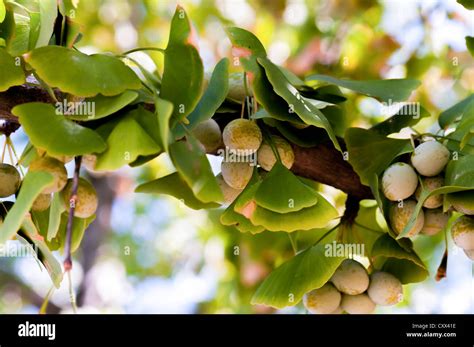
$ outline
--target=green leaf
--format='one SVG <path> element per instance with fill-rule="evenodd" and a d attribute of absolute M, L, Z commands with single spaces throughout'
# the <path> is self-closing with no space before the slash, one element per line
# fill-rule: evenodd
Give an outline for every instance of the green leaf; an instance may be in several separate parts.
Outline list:
<path fill-rule="evenodd" d="M 30 216 L 24 219 L 22 226 L 22 235 L 26 238 L 28 242 L 33 244 L 37 247 L 38 251 L 38 259 L 44 266 L 48 272 L 55 287 L 59 288 L 63 278 L 63 273 L 61 265 L 49 249 L 46 243 L 43 238 L 39 233 Z"/>
<path fill-rule="evenodd" d="M 454 105 L 440 114 L 438 120 L 440 127 L 444 129 L 463 115 L 471 102 L 474 102 L 474 94 L 470 94 L 469 96 Z"/>
<path fill-rule="evenodd" d="M 251 304 L 261 304 L 281 309 L 287 306 L 293 306 L 299 303 L 305 293 L 323 286 L 331 277 L 344 258 L 340 257 L 327 257 L 325 254 L 325 249 L 324 245 L 316 245 L 300 253 L 280 266 L 269 275 L 257 290 L 252 299 Z"/>
<path fill-rule="evenodd" d="M 279 121 L 275 119 L 271 118 L 265 118 L 264 121 L 267 125 L 274 127 L 289 141 L 301 147 L 309 148 L 317 145 L 323 142 L 328 138 L 326 134 L 325 130 L 312 126 L 307 127 L 300 129 L 291 124 L 293 123 Z"/>
<path fill-rule="evenodd" d="M 195 210 L 215 208 L 221 206 L 216 203 L 204 203 L 197 199 L 188 185 L 180 176 L 177 172 L 171 174 L 146 183 L 139 185 L 135 190 L 135 192 L 140 193 L 163 194 L 170 195 L 183 202 L 187 206 Z"/>
<path fill-rule="evenodd" d="M 205 203 L 218 202 L 223 200 L 223 195 L 211 168 L 210 164 L 205 153 L 196 139 L 188 134 L 185 141 L 176 142 L 170 145 L 169 150 L 169 154 L 173 163 L 180 175 L 192 190 L 197 199 Z"/>
<path fill-rule="evenodd" d="M 20 85 L 25 82 L 25 78 L 23 70 L 21 66 L 16 64 L 15 58 L 9 55 L 5 49 L 0 48 L 0 92 L 6 91 L 8 89 L 13 86 Z"/>
<path fill-rule="evenodd" d="M 474 128 L 474 117 L 471 115 L 474 115 L 474 98 L 464 107 L 463 116 L 457 124 L 454 132 L 448 134 L 447 136 L 449 140 L 446 145 L 451 151 L 456 152 L 460 152 L 464 154 L 470 155 L 474 155 L 474 141 L 472 135 Z"/>
<path fill-rule="evenodd" d="M 384 121 L 372 127 L 371 130 L 375 131 L 382 135 L 388 135 L 399 132 L 402 128 L 413 126 L 417 124 L 422 118 L 428 117 L 431 115 L 421 106 L 417 109 L 410 105 L 406 105 L 401 108 L 396 114 L 390 117 Z"/>
<path fill-rule="evenodd" d="M 278 161 L 267 175 L 266 175 L 255 194 L 255 200 L 258 205 L 274 212 L 282 213 L 295 212 L 307 207 L 315 205 L 318 201 L 318 193 L 313 189 L 301 181 L 282 164 Z"/>
<path fill-rule="evenodd" d="M 371 256 L 380 260 L 385 261 L 381 270 L 391 273 L 400 280 L 402 284 L 421 282 L 426 279 L 429 275 L 425 265 L 415 252 L 413 249 L 409 250 L 403 248 L 391 237 L 387 234 L 384 234 L 377 239 L 373 246 Z"/>
<path fill-rule="evenodd" d="M 194 129 L 198 124 L 211 118 L 224 101 L 227 95 L 228 91 L 229 60 L 227 58 L 223 58 L 216 66 L 211 77 L 209 84 L 204 94 L 195 108 L 188 117 L 189 124 L 185 127 L 189 130 Z M 185 134 L 184 127 L 178 126 L 173 130 L 175 139 L 182 138 Z"/>
<path fill-rule="evenodd" d="M 474 37 L 470 36 L 466 36 L 465 38 L 466 42 L 466 45 L 472 57 L 473 56 L 474 58 Z"/>
<path fill-rule="evenodd" d="M 40 14 L 40 29 L 38 39 L 37 37 L 35 48 L 48 45 L 51 37 L 52 36 L 57 15 L 57 0 L 39 0 Z"/>
<path fill-rule="evenodd" d="M 41 79 L 51 87 L 56 87 L 64 92 L 83 97 L 91 97 L 101 94 L 105 96 L 111 96 L 120 94 L 129 89 L 141 89 L 141 83 L 136 74 L 119 59 L 109 55 L 100 54 L 88 55 L 72 49 L 56 46 L 48 46 L 35 49 L 24 56 L 26 61 L 31 65 Z M 61 73 L 58 73 L 58 66 L 61 66 Z"/>
<path fill-rule="evenodd" d="M 103 152 L 97 155 L 96 170 L 115 170 L 134 161 L 140 156 L 144 156 L 158 153 L 161 149 L 159 145 L 155 142 L 135 119 L 134 114 L 141 110 L 133 110 L 122 117 L 118 120 L 110 133 L 105 138 L 107 145 L 107 149 Z M 98 132 L 102 132 L 99 127 Z"/>
<path fill-rule="evenodd" d="M 164 67 L 160 97 L 173 103 L 174 106 L 173 115 L 176 121 L 185 119 L 190 112 L 194 109 L 197 104 L 202 91 L 203 73 L 203 64 L 194 41 L 194 32 L 186 13 L 182 7 L 178 6 L 172 20 L 168 45 L 164 54 Z"/>
<path fill-rule="evenodd" d="M 399 79 L 377 80 L 359 81 L 338 79 L 330 76 L 316 74 L 307 78 L 306 81 L 321 81 L 337 85 L 344 88 L 352 90 L 356 92 L 370 96 L 386 102 L 398 102 L 408 99 L 413 90 L 417 88 L 420 84 L 419 81 L 411 79 Z"/>
<path fill-rule="evenodd" d="M 0 244 L 5 242 L 13 237 L 20 228 L 25 218 L 33 203 L 38 196 L 46 187 L 53 183 L 53 176 L 47 172 L 28 172 L 24 179 L 15 203 L 6 216 L 3 223 L 0 227 Z"/>
<path fill-rule="evenodd" d="M 71 253 L 74 253 L 79 247 L 82 241 L 85 232 L 90 224 L 95 220 L 96 216 L 95 215 L 84 219 L 76 217 L 73 218 L 72 236 L 71 243 Z M 63 254 L 65 249 L 66 243 L 67 226 L 68 218 L 68 212 L 61 214 L 61 219 L 58 236 L 61 243 L 60 249 Z"/>
<path fill-rule="evenodd" d="M 66 207 L 63 202 L 60 192 L 58 192 L 53 194 L 53 196 L 49 210 L 49 220 L 46 238 L 49 243 L 56 237 L 60 227 L 61 217 L 62 213 L 66 211 Z"/>
<path fill-rule="evenodd" d="M 1 24 L 4 20 L 6 15 L 6 10 L 3 0 L 0 0 L 0 22 Z"/>
<path fill-rule="evenodd" d="M 68 119 L 79 121 L 91 121 L 101 119 L 117 112 L 134 101 L 138 97 L 138 93 L 134 91 L 125 91 L 124 93 L 114 96 L 107 97 L 100 94 L 94 97 L 86 99 L 78 104 L 68 105 L 66 101 L 57 104 L 57 106 L 61 106 L 64 111 L 69 109 L 73 111 L 67 114 Z M 93 112 L 90 112 L 92 107 Z M 90 107 L 87 105 L 93 105 Z"/>
<path fill-rule="evenodd" d="M 157 117 L 159 134 L 160 140 L 159 144 L 160 144 L 164 151 L 168 151 L 169 144 L 171 139 L 170 138 L 170 120 L 173 114 L 173 104 L 166 100 L 160 98 L 156 98 L 155 103 L 155 110 Z"/>
<path fill-rule="evenodd" d="M 29 137 L 32 144 L 37 148 L 46 150 L 49 155 L 54 156 L 73 156 L 94 153 L 100 153 L 106 149 L 106 144 L 98 134 L 92 130 L 75 123 L 56 113 L 55 109 L 52 105 L 41 103 L 28 103 L 19 105 L 12 109 L 12 113 L 18 117 L 21 125 Z"/>
<path fill-rule="evenodd" d="M 57 3 L 59 3 L 59 7 L 60 13 L 64 16 L 70 16 L 68 17 L 74 16 L 79 0 L 62 0 Z"/>
<path fill-rule="evenodd" d="M 278 68 L 269 60 L 265 58 L 258 58 L 258 63 L 264 68 L 269 81 L 272 85 L 275 92 L 281 97 L 293 108 L 295 112 L 305 124 L 312 125 L 326 130 L 336 149 L 340 150 L 339 144 L 331 126 L 327 119 L 321 111 L 309 102 L 306 101 L 296 88 L 292 86 Z"/>
<path fill-rule="evenodd" d="M 360 128 L 349 128 L 346 132 L 345 138 L 349 154 L 349 162 L 360 177 L 363 184 L 368 186 L 374 175 L 378 175 L 383 172 L 396 157 L 402 154 L 413 152 L 413 148 L 409 140 L 395 139 L 386 137 L 372 130 L 368 130 Z"/>
<path fill-rule="evenodd" d="M 226 31 L 231 41 L 233 46 L 239 49 L 247 50 L 247 52 L 255 57 L 266 57 L 266 52 L 264 47 L 257 37 L 252 33 L 244 29 L 236 27 L 228 27 Z"/>
<path fill-rule="evenodd" d="M 456 1 L 467 9 L 470 10 L 474 10 L 474 0 L 458 0 Z"/>

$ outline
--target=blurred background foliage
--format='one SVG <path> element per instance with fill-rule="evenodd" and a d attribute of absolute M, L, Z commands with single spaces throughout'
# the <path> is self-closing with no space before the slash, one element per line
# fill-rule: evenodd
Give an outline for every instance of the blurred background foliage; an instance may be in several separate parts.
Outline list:
<path fill-rule="evenodd" d="M 286 234 L 266 232 L 253 236 L 219 224 L 220 211 L 193 211 L 169 197 L 134 194 L 133 189 L 138 184 L 172 172 L 168 158 L 160 157 L 145 168 L 135 169 L 125 168 L 116 173 L 91 177 L 100 194 L 101 204 L 97 219 L 86 234 L 73 269 L 73 280 L 80 312 L 95 313 L 273 313 L 271 308 L 250 305 L 250 299 L 259 284 L 271 270 L 292 256 L 292 249 Z M 417 124 L 417 131 L 435 131 L 438 114 L 474 90 L 474 65 L 463 40 L 466 35 L 474 35 L 474 15 L 453 0 L 420 0 L 398 1 L 340 0 L 181 0 L 180 4 L 186 9 L 198 32 L 200 51 L 206 69 L 211 70 L 220 58 L 231 55 L 230 43 L 224 29 L 229 25 L 244 27 L 257 35 L 266 47 L 271 59 L 302 76 L 315 72 L 355 79 L 414 78 L 423 82 L 411 99 L 419 101 L 433 115 Z M 138 47 L 165 47 L 176 2 L 169 0 L 81 0 L 74 20 L 82 25 L 83 37 L 77 47 L 85 52 L 121 52 Z M 395 308 L 378 308 L 379 313 L 473 313 L 472 284 L 472 264 L 456 247 L 449 248 L 448 278 L 436 283 L 433 279 L 443 253 L 444 237 L 433 238 L 419 237 L 415 246 L 430 268 L 430 279 L 420 284 L 405 286 L 406 300 Z M 32 259 L 4 259 L 0 260 L 0 313 L 36 312 L 51 285 L 45 271 L 41 272 Z M 373 98 L 353 95 L 346 104 L 347 126 L 369 126 L 387 117 L 380 114 L 380 104 Z M 49 312 L 71 312 L 68 290 L 66 282 L 50 299 Z M 155 52 L 147 54 L 139 52 L 131 55 L 148 69 L 161 71 L 163 66 L 162 54 Z M 345 196 L 333 188 L 321 186 L 319 190 L 343 212 Z M 298 233 L 298 247 L 303 249 L 325 233 L 327 229 Z M 282 311 L 303 314 L 302 304 Z M 24 141 L 20 133 L 13 139 L 20 143 Z M 219 160 L 213 157 L 213 162 L 217 168 Z"/>

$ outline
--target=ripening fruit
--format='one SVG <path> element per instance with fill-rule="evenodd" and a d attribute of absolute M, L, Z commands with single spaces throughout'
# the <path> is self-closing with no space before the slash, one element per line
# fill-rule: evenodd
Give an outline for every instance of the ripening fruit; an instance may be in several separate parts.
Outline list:
<path fill-rule="evenodd" d="M 39 212 L 44 211 L 49 208 L 49 207 L 51 203 L 51 194 L 40 194 L 34 201 L 31 210 Z"/>
<path fill-rule="evenodd" d="M 384 195 L 390 200 L 395 201 L 403 200 L 411 196 L 416 190 L 418 183 L 418 176 L 412 167 L 406 163 L 398 162 L 391 165 L 384 173 L 382 179 L 382 187 Z"/>
<path fill-rule="evenodd" d="M 244 100 L 246 96 L 246 92 L 244 84 L 244 74 L 242 73 L 231 73 L 229 76 L 229 89 L 227 97 L 228 97 L 235 100 L 240 102 Z M 248 93 L 251 93 L 250 89 Z"/>
<path fill-rule="evenodd" d="M 421 175 L 430 177 L 438 175 L 444 168 L 448 162 L 450 157 L 450 153 L 448 149 L 440 143 L 436 141 L 427 141 L 417 146 L 414 151 L 412 155 L 411 160 L 412 164 L 415 168 Z"/>
<path fill-rule="evenodd" d="M 470 191 L 465 191 L 454 193 L 448 195 L 448 199 L 456 211 L 466 215 L 474 215 L 474 190 L 468 190 Z"/>
<path fill-rule="evenodd" d="M 463 250 L 466 255 L 469 259 L 474 261 L 474 249 L 470 249 L 472 250 Z M 1 226 L 1 221 L 0 224 Z"/>
<path fill-rule="evenodd" d="M 43 194 L 49 194 L 57 192 L 63 189 L 67 182 L 67 172 L 65 168 L 63 163 L 56 159 L 49 157 L 43 157 L 35 160 L 30 164 L 29 169 L 31 171 L 42 171 L 50 173 L 54 176 L 54 180 L 51 185 L 44 189 Z"/>
<path fill-rule="evenodd" d="M 223 139 L 224 143 L 229 149 L 234 150 L 244 150 L 257 151 L 261 144 L 262 140 L 262 134 L 257 124 L 253 121 L 246 119 L 235 119 L 228 124 L 224 129 L 223 134 Z"/>
<path fill-rule="evenodd" d="M 389 273 L 385 272 L 376 272 L 371 275 L 371 279 L 370 284 L 368 290 L 368 294 L 370 298 L 374 303 L 379 305 L 386 306 L 394 305 L 398 303 L 403 300 L 403 288 L 401 283 L 396 277 Z"/>
<path fill-rule="evenodd" d="M 444 178 L 439 176 L 435 177 L 429 177 L 422 179 L 423 187 L 424 185 L 425 190 L 430 192 L 443 186 L 444 186 Z M 439 208 L 443 203 L 443 195 L 434 195 L 427 198 L 423 204 L 423 207 L 430 209 Z M 419 185 L 415 193 L 416 198 L 418 201 L 422 190 L 421 185 Z"/>
<path fill-rule="evenodd" d="M 461 248 L 465 250 L 474 250 L 474 217 L 468 216 L 461 216 L 456 220 L 452 226 L 451 231 L 452 237 L 456 245 Z"/>
<path fill-rule="evenodd" d="M 424 224 L 421 233 L 431 236 L 436 234 L 444 229 L 449 219 L 449 213 L 444 213 L 441 207 L 437 209 L 429 209 L 424 211 Z"/>
<path fill-rule="evenodd" d="M 318 289 L 313 290 L 305 294 L 303 298 L 303 303 L 306 308 L 310 313 L 319 314 L 327 314 L 331 313 L 336 310 L 339 306 L 341 301 L 341 295 L 337 289 L 330 283 L 326 283 L 325 285 Z"/>
<path fill-rule="evenodd" d="M 91 216 L 96 212 L 98 205 L 98 199 L 96 191 L 92 184 L 83 178 L 79 178 L 79 183 L 77 193 L 77 199 L 75 207 L 75 212 L 74 216 L 81 218 L 87 218 Z M 64 189 L 61 193 L 62 198 L 65 205 L 68 206 L 69 211 L 70 199 L 72 190 L 73 180 L 69 179 Z"/>
<path fill-rule="evenodd" d="M 0 163 L 0 197 L 2 198 L 7 197 L 16 193 L 20 187 L 21 179 L 20 175 L 18 171 L 14 166 L 4 163 Z"/>
<path fill-rule="evenodd" d="M 339 307 L 335 309 L 337 310 L 332 311 L 330 314 L 342 314 L 344 311 L 341 306 L 337 306 Z"/>
<path fill-rule="evenodd" d="M 345 311 L 350 314 L 368 314 L 372 313 L 375 309 L 376 305 L 370 298 L 367 294 L 351 295 L 343 294 L 341 302 L 341 308 Z"/>
<path fill-rule="evenodd" d="M 333 275 L 331 281 L 338 290 L 343 293 L 351 295 L 355 295 L 360 294 L 367 290 L 369 283 L 369 277 L 365 268 L 358 262 L 354 260 L 350 259 L 345 259 L 337 269 Z"/>
<path fill-rule="evenodd" d="M 402 208 L 395 204 L 390 210 L 390 220 L 392 228 L 398 235 L 403 231 L 415 209 L 417 203 L 413 200 L 407 200 L 403 202 Z M 423 210 L 421 210 L 414 224 L 410 230 L 406 237 L 411 237 L 416 235 L 420 232 L 423 227 L 424 223 L 424 214 Z"/>
<path fill-rule="evenodd" d="M 198 124 L 192 131 L 193 134 L 204 147 L 206 152 L 209 153 L 213 152 L 219 148 L 222 142 L 222 136 L 221 131 L 217 122 L 213 118 L 205 121 Z"/>
<path fill-rule="evenodd" d="M 223 194 L 224 198 L 224 204 L 228 205 L 232 203 L 238 196 L 242 191 L 243 190 L 235 189 L 233 188 L 226 183 L 221 174 L 219 174 L 216 178 L 219 186 Z"/>
<path fill-rule="evenodd" d="M 221 170 L 222 176 L 226 183 L 232 188 L 240 190 L 244 189 L 250 180 L 252 176 L 253 172 L 253 167 L 249 163 L 245 162 L 230 162 L 222 161 L 221 166 Z"/>
<path fill-rule="evenodd" d="M 295 158 L 293 150 L 290 144 L 284 139 L 278 136 L 272 136 L 271 138 L 275 147 L 278 152 L 283 165 L 289 169 L 292 167 Z M 258 163 L 264 170 L 269 171 L 272 169 L 277 160 L 271 147 L 269 143 L 263 142 L 257 153 L 257 159 Z"/>

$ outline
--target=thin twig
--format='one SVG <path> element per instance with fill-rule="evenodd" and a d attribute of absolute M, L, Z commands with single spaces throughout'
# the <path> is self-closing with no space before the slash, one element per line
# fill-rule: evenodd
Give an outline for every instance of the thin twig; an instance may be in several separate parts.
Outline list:
<path fill-rule="evenodd" d="M 72 267 L 71 249 L 73 224 L 75 209 L 77 201 L 77 194 L 79 182 L 79 176 L 82 159 L 82 156 L 76 156 L 75 159 L 75 169 L 73 179 L 71 195 L 69 200 L 70 204 L 68 219 L 67 224 L 66 239 L 65 250 L 66 258 L 64 261 L 64 268 L 66 272 L 70 271 Z"/>

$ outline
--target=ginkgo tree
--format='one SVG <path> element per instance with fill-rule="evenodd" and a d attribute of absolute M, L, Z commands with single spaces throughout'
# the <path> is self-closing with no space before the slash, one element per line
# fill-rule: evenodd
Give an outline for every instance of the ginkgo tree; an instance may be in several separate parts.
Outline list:
<path fill-rule="evenodd" d="M 73 267 L 72 255 L 80 246 L 84 233 L 93 221 L 99 202 L 94 187 L 82 176 L 83 168 L 93 171 L 113 171 L 127 165 L 134 167 L 143 166 L 159 156 L 168 155 L 176 172 L 136 186 L 136 193 L 171 195 L 193 209 L 221 209 L 220 222 L 240 233 L 286 232 L 296 255 L 275 269 L 258 288 L 251 302 L 279 308 L 296 305 L 302 300 L 309 311 L 316 313 L 370 313 L 378 305 L 393 305 L 403 300 L 403 285 L 426 280 L 430 275 L 426 266 L 414 249 L 412 240 L 419 234 L 433 235 L 444 232 L 472 261 L 474 254 L 474 94 L 438 115 L 440 132 L 415 134 L 405 138 L 391 136 L 404 128 L 413 126 L 430 114 L 420 105 L 403 104 L 421 83 L 411 79 L 356 81 L 324 75 L 298 76 L 271 61 L 259 39 L 249 31 L 235 27 L 226 28 L 233 55 L 218 62 L 211 73 L 205 72 L 192 25 L 184 9 L 178 6 L 172 20 L 167 48 L 145 47 L 118 54 L 85 54 L 75 47 L 81 37 L 80 26 L 74 22 L 76 1 L 28 0 L 19 4 L 13 1 L 0 1 L 0 128 L 5 140 L 0 168 L 0 244 L 14 238 L 37 249 L 37 257 L 47 270 L 55 286 L 59 288 L 64 274 Z M 368 129 L 345 127 L 345 89 L 385 102 L 404 105 L 387 119 Z M 158 51 L 164 55 L 163 74 L 151 73 L 129 55 L 137 51 Z M 334 187 L 348 195 L 343 216 L 317 189 L 320 183 Z M 298 249 L 296 233 L 335 225 L 313 245 L 305 249 Z M 366 268 L 339 250 L 342 245 L 362 244 L 370 266 Z M 22 153 L 17 153 L 10 135 L 21 127 L 30 141 Z M 223 155 L 221 174 L 214 176 L 208 155 Z M 329 234 L 336 234 L 335 251 L 329 254 L 326 239 Z M 437 273 L 439 279 L 445 275 L 447 252 Z M 65 164 L 74 160 L 74 174 L 68 178 Z M 65 256 L 63 267 L 54 252 L 60 250 Z M 242 69 L 237 73 L 230 73 L 230 64 Z M 465 40 L 472 51 L 472 37 Z"/>

